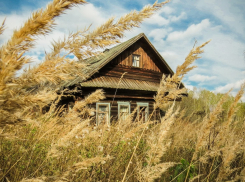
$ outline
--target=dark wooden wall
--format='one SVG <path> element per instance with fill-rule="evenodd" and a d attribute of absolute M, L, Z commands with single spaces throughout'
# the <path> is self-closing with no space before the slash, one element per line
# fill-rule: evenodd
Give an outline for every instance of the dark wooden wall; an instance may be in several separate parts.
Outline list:
<path fill-rule="evenodd" d="M 154 101 L 150 100 L 143 100 L 145 101 L 134 99 L 114 99 L 114 101 L 111 100 L 113 99 L 104 99 L 106 100 L 102 100 L 101 103 L 105 102 L 106 103 L 110 103 L 111 111 L 110 116 L 111 114 L 111 122 L 116 122 L 118 119 L 118 101 L 130 102 L 130 104 L 131 114 L 136 108 L 137 110 L 137 102 L 144 102 L 149 103 L 149 117 L 152 113 L 151 120 L 159 120 L 160 118 L 160 114 L 159 110 L 153 113 L 154 109 Z M 95 109 L 96 108 L 96 104 L 92 104 L 93 105 L 89 106 Z M 134 116 L 134 120 L 136 120 L 137 112 L 136 110 L 136 114 Z"/>
<path fill-rule="evenodd" d="M 140 55 L 140 63 L 139 68 L 141 68 L 158 72 L 161 72 L 159 68 L 157 66 L 153 60 L 146 52 L 142 47 L 140 43 L 136 43 L 131 46 L 122 53 L 115 58 L 111 63 L 113 64 L 125 66 L 132 66 L 132 56 L 133 54 Z"/>
<path fill-rule="evenodd" d="M 143 91 L 137 91 L 127 90 L 121 89 L 117 90 L 116 95 L 115 93 L 116 89 L 100 88 L 83 87 L 81 93 L 77 93 L 72 97 L 65 97 L 61 99 L 62 101 L 61 105 L 66 104 L 68 109 L 68 105 L 73 102 L 73 103 L 77 100 L 81 100 L 83 99 L 98 89 L 103 89 L 104 92 L 106 97 L 105 99 L 100 101 L 102 103 L 110 103 L 111 110 L 110 112 L 111 118 L 110 122 L 116 122 L 118 119 L 118 101 L 126 102 L 130 102 L 131 114 L 137 107 L 137 102 L 142 102 L 149 103 L 149 116 L 152 114 L 151 120 L 160 120 L 160 112 L 161 111 L 157 110 L 153 113 L 154 109 L 154 105 L 155 101 L 154 101 L 153 97 L 155 94 L 155 92 Z M 96 111 L 96 103 L 94 103 L 88 106 L 91 108 L 94 108 Z M 95 113 L 94 119 L 94 123 L 96 123 L 96 115 Z M 136 119 L 137 113 L 136 111 L 135 118 L 133 119 Z"/>
<path fill-rule="evenodd" d="M 141 69 L 132 67 L 129 67 L 121 65 L 107 65 L 98 72 L 92 78 L 103 76 L 115 77 L 119 78 L 124 74 L 124 75 L 123 78 L 140 80 L 147 81 L 155 82 L 160 83 L 160 81 L 162 77 L 163 74 L 159 72 L 148 70 Z M 125 74 L 123 73 L 127 73 Z"/>

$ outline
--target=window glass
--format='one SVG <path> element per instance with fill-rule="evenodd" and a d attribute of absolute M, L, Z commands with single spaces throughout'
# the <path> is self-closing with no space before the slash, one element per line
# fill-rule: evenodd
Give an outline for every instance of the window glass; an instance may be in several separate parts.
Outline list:
<path fill-rule="evenodd" d="M 139 107 L 139 111 L 138 118 L 139 116 L 139 121 L 146 121 L 146 117 L 147 113 L 146 108 L 145 106 L 141 106 Z"/>
<path fill-rule="evenodd" d="M 139 65 L 140 61 L 140 56 L 138 55 L 133 55 L 133 59 L 132 66 L 137 67 L 141 66 Z"/>
<path fill-rule="evenodd" d="M 109 125 L 110 123 L 110 107 L 109 103 L 98 103 L 96 104 L 97 106 L 97 125 L 101 124 L 105 124 Z"/>
<path fill-rule="evenodd" d="M 149 103 L 139 102 L 137 102 L 138 111 L 137 109 L 137 111 L 138 121 L 142 121 L 144 122 L 148 120 L 149 112 Z"/>
<path fill-rule="evenodd" d="M 130 102 L 120 102 L 119 100 L 118 105 L 118 116 L 120 120 L 125 120 L 130 113 Z"/>
<path fill-rule="evenodd" d="M 125 120 L 126 118 L 129 114 L 129 107 L 127 106 L 120 106 L 120 119 Z"/>

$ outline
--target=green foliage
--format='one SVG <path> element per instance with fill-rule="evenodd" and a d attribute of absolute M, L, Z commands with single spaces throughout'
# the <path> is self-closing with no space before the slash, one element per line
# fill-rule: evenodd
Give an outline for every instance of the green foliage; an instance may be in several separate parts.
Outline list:
<path fill-rule="evenodd" d="M 180 106 L 181 110 L 185 109 L 185 117 L 189 117 L 191 121 L 200 120 L 201 120 L 214 109 L 219 100 L 225 95 L 220 93 L 216 93 L 204 89 L 200 89 L 194 88 L 194 90 L 193 91 L 189 90 L 188 93 L 188 97 L 183 97 L 182 103 L 181 101 L 176 104 L 176 108 Z M 230 95 L 227 99 L 222 106 L 223 110 L 219 117 L 220 121 L 224 121 L 228 113 L 229 108 L 234 101 L 234 97 Z M 235 119 L 242 122 L 245 116 L 245 103 L 241 102 L 239 102 L 237 108 L 236 117 Z"/>
<path fill-rule="evenodd" d="M 174 179 L 175 182 L 184 182 L 186 178 L 187 174 L 188 173 L 188 177 L 187 176 L 188 181 L 192 178 L 197 175 L 196 173 L 196 169 L 195 165 L 191 164 L 186 160 L 182 158 L 180 161 L 180 164 L 179 164 L 174 167 L 170 169 L 174 174 L 170 176 L 170 180 Z M 189 173 L 188 171 L 188 167 L 189 169 Z"/>

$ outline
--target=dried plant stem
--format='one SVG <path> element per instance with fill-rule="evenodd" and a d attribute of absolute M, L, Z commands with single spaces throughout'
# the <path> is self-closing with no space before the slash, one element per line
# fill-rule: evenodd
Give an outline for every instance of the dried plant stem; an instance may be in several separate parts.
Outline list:
<path fill-rule="evenodd" d="M 195 164 L 198 160 L 194 161 L 196 162 L 190 163 L 190 165 L 181 172 L 170 181 L 171 182 L 173 181 L 187 170 L 189 170 L 189 169 L 191 165 L 191 164 Z"/>
<path fill-rule="evenodd" d="M 25 154 L 23 154 L 10 168 L 8 170 L 0 179 L 0 181 L 4 178 L 15 165 L 23 158 Z"/>
<path fill-rule="evenodd" d="M 147 127 L 147 126 L 146 124 L 142 131 L 137 142 L 133 152 L 131 156 L 125 171 L 122 181 L 123 182 L 125 181 L 128 170 L 131 162 L 138 146 L 141 139 Z M 150 121 L 151 117 L 152 117 L 155 110 L 156 109 L 154 109 L 147 121 L 148 123 Z"/>
<path fill-rule="evenodd" d="M 202 180 L 203 181 L 205 181 L 207 178 L 208 177 L 217 169 L 219 168 L 221 164 L 218 165 L 211 171 L 209 175 Z"/>
<path fill-rule="evenodd" d="M 112 106 L 113 105 L 115 97 L 116 97 L 117 91 L 120 84 L 125 74 L 127 74 L 127 72 L 124 72 L 121 76 L 119 82 L 117 83 L 117 87 L 114 94 L 112 102 Z"/>
<path fill-rule="evenodd" d="M 4 29 L 6 19 L 3 20 L 5 21 L 3 21 L 1 26 L 0 27 L 0 36 L 2 34 L 5 28 Z M 1 55 L 1 54 L 0 53 L 0 55 Z"/>
<path fill-rule="evenodd" d="M 187 173 L 185 179 L 185 181 L 183 182 L 186 182 L 189 174 L 190 168 L 192 164 L 193 160 L 193 157 L 187 169 Z"/>
<path fill-rule="evenodd" d="M 211 174 L 214 163 L 214 162 L 216 158 L 215 156 L 212 161 L 212 165 L 211 165 L 209 173 L 207 177 L 207 182 L 209 181 L 209 178 Z"/>

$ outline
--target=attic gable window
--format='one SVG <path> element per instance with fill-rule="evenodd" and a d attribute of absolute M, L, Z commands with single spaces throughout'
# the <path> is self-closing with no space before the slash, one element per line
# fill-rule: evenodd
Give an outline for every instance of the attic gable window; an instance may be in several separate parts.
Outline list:
<path fill-rule="evenodd" d="M 140 55 L 133 55 L 132 58 L 133 56 L 132 65 L 134 67 L 140 67 Z"/>

